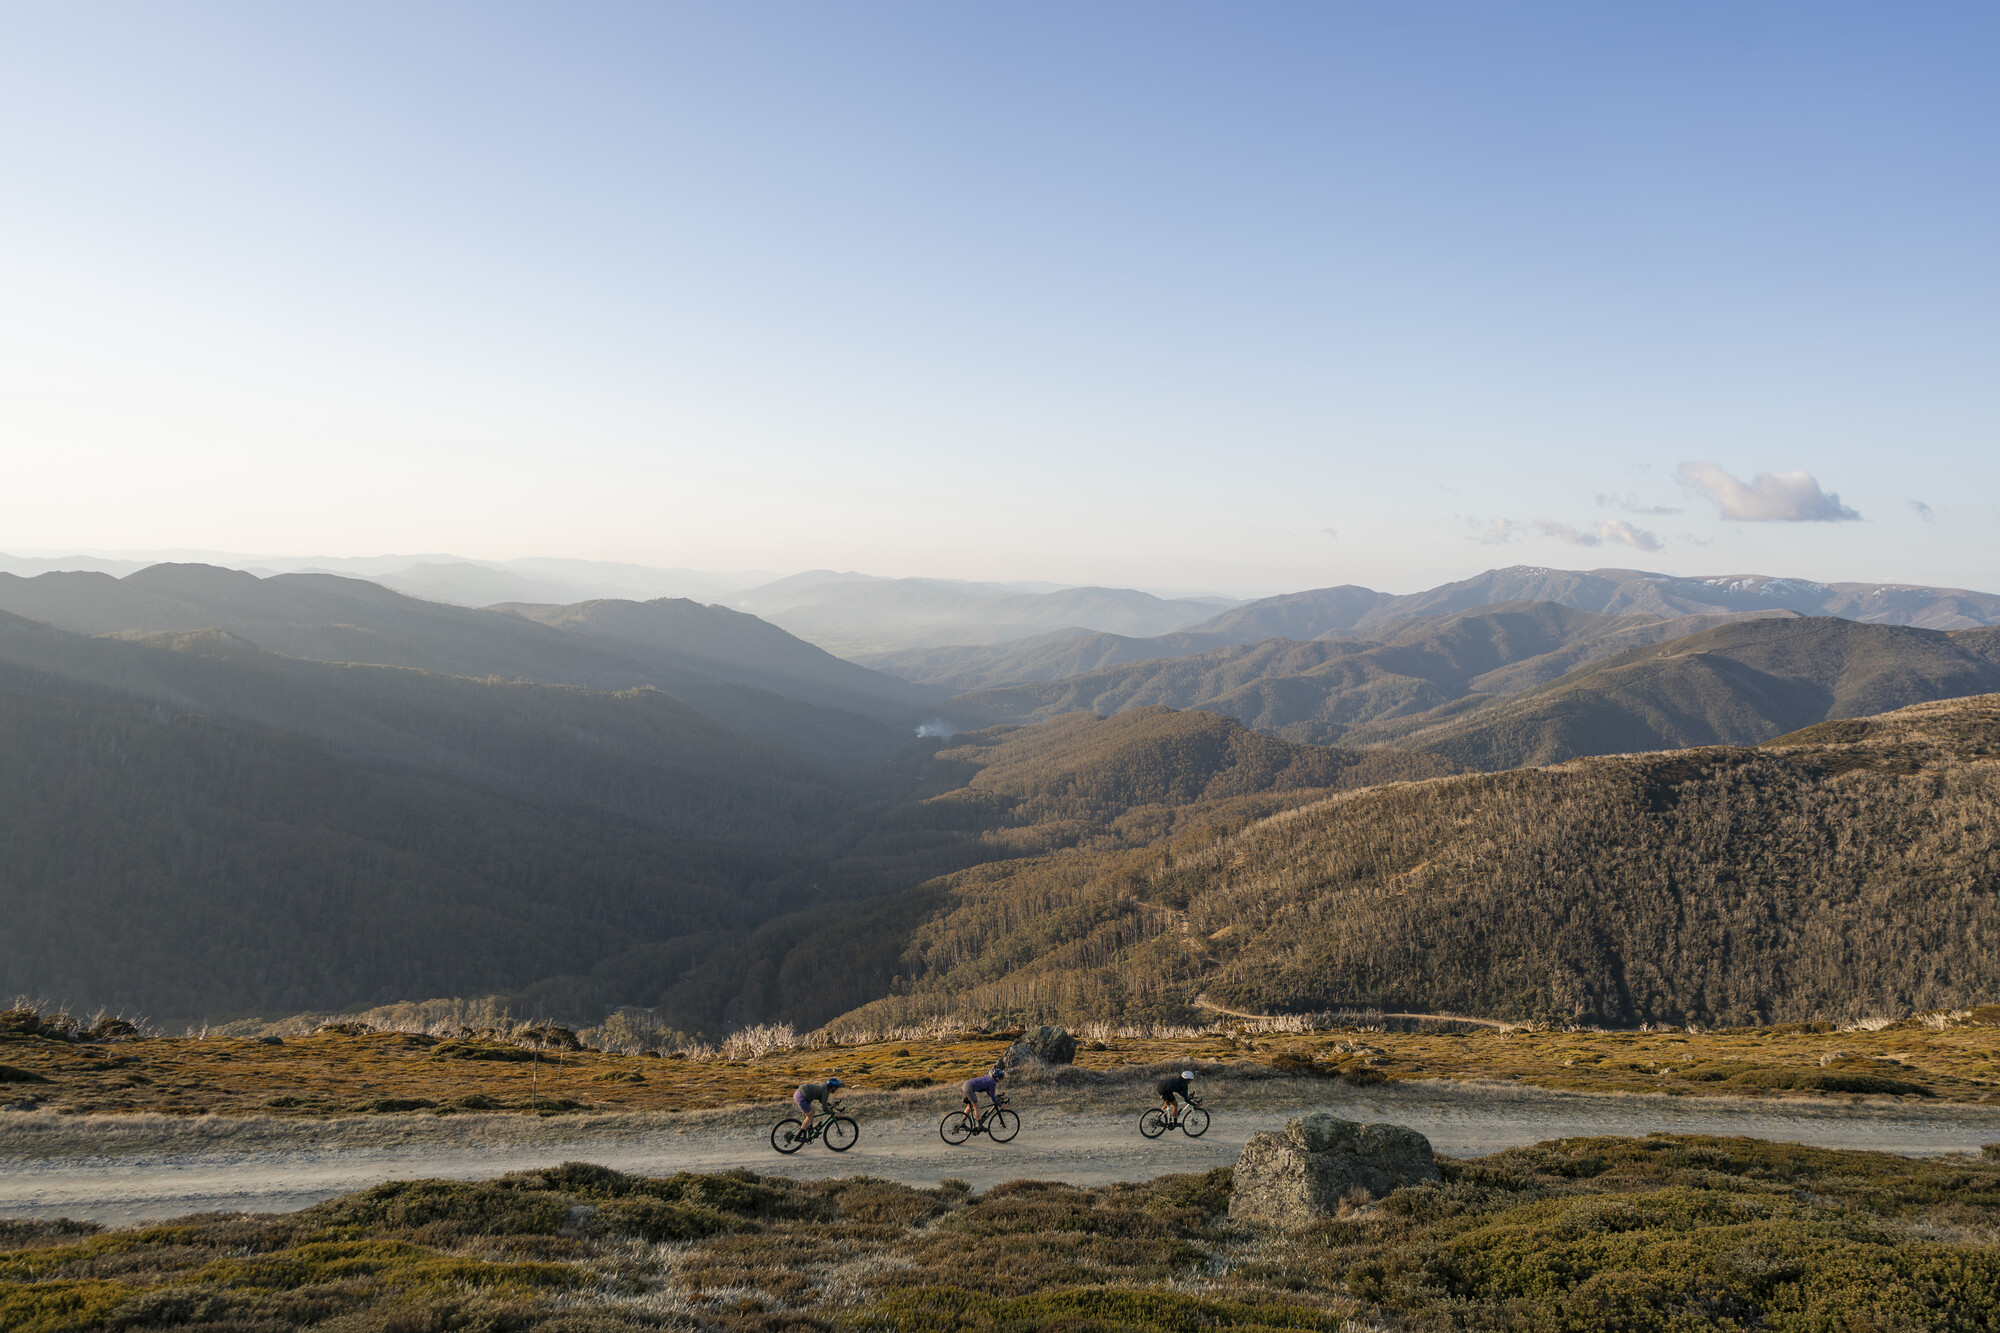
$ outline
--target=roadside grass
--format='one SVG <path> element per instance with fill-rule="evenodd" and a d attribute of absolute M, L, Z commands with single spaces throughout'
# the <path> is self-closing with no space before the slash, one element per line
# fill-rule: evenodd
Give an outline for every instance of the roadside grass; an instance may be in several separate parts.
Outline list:
<path fill-rule="evenodd" d="M 53 1036 L 18 1021 L 0 1024 L 1 1108 L 63 1112 L 304 1117 L 678 1111 L 781 1102 L 798 1084 L 838 1072 L 859 1091 L 894 1092 L 945 1089 L 991 1065 L 1017 1032 L 967 1033 L 837 1044 L 813 1033 L 788 1045 L 772 1040 L 694 1054 L 612 1052 L 519 1036 L 451 1037 L 342 1024 L 277 1041 L 235 1037 Z M 1191 1064 L 1221 1078 L 1324 1077 L 1359 1086 L 1386 1080 L 1480 1080 L 1572 1091 L 1815 1098 L 1918 1097 L 1952 1101 L 2000 1101 L 2000 1007 L 1840 1030 L 1829 1023 L 1702 1031 L 1295 1031 L 1246 1023 L 1158 1035 L 1123 1035 L 1107 1029 L 1080 1044 L 1072 1077 L 1135 1076 L 1146 1070 Z"/>
<path fill-rule="evenodd" d="M 646 1178 L 578 1162 L 476 1182 L 397 1181 L 287 1215 L 206 1215 L 116 1232 L 74 1223 L 7 1223 L 0 1231 L 0 1327 L 25 1333 L 118 1329 L 546 1330 L 561 1333 L 670 1328 L 750 1333 L 1026 1333 L 1030 1330 L 1185 1333 L 1221 1328 L 1325 1331 L 1373 1329 L 1987 1329 L 2000 1320 L 2000 1161 L 1967 1156 L 1921 1159 L 1741 1139 L 1657 1135 L 1560 1140 L 1442 1164 L 1444 1176 L 1290 1234 L 1230 1222 L 1230 1170 L 1095 1187 L 1017 1180 L 978 1194 L 956 1181 L 929 1190 L 864 1177 L 806 1182 L 739 1171 Z"/>

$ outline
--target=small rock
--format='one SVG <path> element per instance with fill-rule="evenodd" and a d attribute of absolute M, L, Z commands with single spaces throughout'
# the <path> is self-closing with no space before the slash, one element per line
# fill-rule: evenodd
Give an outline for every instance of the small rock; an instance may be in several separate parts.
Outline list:
<path fill-rule="evenodd" d="M 1282 1132 L 1251 1135 L 1235 1168 L 1230 1211 L 1231 1219 L 1296 1228 L 1337 1214 L 1341 1202 L 1358 1189 L 1379 1198 L 1400 1186 L 1441 1178 L 1428 1139 L 1410 1128 L 1386 1123 L 1366 1124 L 1341 1119 L 1325 1112 L 1315 1112 L 1289 1121 Z"/>

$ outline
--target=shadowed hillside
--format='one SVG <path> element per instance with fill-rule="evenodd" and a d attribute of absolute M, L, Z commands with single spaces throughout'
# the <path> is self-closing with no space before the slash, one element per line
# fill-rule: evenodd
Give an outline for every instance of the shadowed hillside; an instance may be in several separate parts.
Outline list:
<path fill-rule="evenodd" d="M 1887 1013 L 2000 999 L 2000 760 L 2000 695 L 1919 706 L 1863 722 L 1829 723 L 1761 749 L 1715 748 L 1364 789 L 1235 827 L 1223 822 L 1145 847 L 974 867 L 937 886 L 933 915 L 913 934 L 889 996 L 842 1021 L 857 1026 L 903 1023 L 941 1014 L 1004 1014 L 1021 1020 L 1188 1016 L 1196 996 L 1257 1013 L 1356 1008 L 1605 1022 L 1750 1022 Z"/>
<path fill-rule="evenodd" d="M 815 849 L 853 817 L 854 796 L 794 756 L 738 734 L 653 689 L 614 693 L 283 659 L 216 632 L 156 636 L 142 643 L 87 639 L 10 617 L 0 619 L 0 917 L 0 987 L 180 1016 L 346 1005 L 419 993 L 526 989 L 556 974 L 582 972 L 641 943 L 677 941 L 683 969 L 713 931 L 746 931 L 803 900 Z"/>

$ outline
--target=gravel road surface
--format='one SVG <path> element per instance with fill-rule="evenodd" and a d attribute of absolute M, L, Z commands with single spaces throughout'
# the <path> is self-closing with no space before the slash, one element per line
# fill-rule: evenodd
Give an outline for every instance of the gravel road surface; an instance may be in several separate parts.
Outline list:
<path fill-rule="evenodd" d="M 25 1112 L 0 1116 L 0 1217 L 70 1217 L 120 1225 L 210 1211 L 286 1211 L 390 1179 L 420 1177 L 479 1178 L 575 1159 L 646 1174 L 741 1167 L 802 1178 L 865 1174 L 925 1185 L 955 1176 L 982 1188 L 1010 1179 L 1051 1177 L 1085 1185 L 1231 1165 L 1251 1132 L 1275 1128 L 1306 1108 L 1415 1127 L 1442 1153 L 1463 1156 L 1560 1137 L 1660 1132 L 1735 1135 L 1919 1155 L 1967 1151 L 2000 1139 L 2000 1106 L 1926 1105 L 1909 1100 L 1829 1101 L 1567 1094 L 1504 1085 L 1400 1084 L 1362 1091 L 1316 1082 L 1280 1080 L 1256 1084 L 1217 1084 L 1207 1090 L 1215 1125 L 1201 1140 L 1174 1133 L 1150 1143 L 1135 1131 L 1145 1094 L 1134 1090 L 1022 1088 L 1013 1103 L 1025 1122 L 1017 1140 L 1004 1146 L 979 1137 L 957 1149 L 941 1142 L 936 1124 L 953 1103 L 937 1093 L 859 1095 L 847 1102 L 864 1129 L 857 1147 L 838 1155 L 816 1142 L 790 1158 L 773 1152 L 766 1135 L 780 1108 L 609 1116 L 373 1116 L 321 1122 L 268 1118 L 64 1117 Z"/>

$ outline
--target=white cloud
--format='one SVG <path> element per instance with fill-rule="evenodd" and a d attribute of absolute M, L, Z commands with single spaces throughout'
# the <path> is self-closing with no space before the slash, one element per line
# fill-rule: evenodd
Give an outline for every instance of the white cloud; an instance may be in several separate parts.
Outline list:
<path fill-rule="evenodd" d="M 1544 518 L 1535 521 L 1534 528 L 1541 533 L 1574 545 L 1593 547 L 1614 543 L 1628 545 L 1644 551 L 1658 551 L 1663 544 L 1658 537 L 1623 520 L 1608 520 L 1600 522 L 1592 530 L 1582 530 Z"/>
<path fill-rule="evenodd" d="M 1473 529 L 1473 539 L 1482 544 L 1491 545 L 1509 544 L 1522 540 L 1525 535 L 1520 526 L 1507 518 L 1495 518 L 1482 528 L 1476 519 L 1467 519 L 1468 526 Z"/>
<path fill-rule="evenodd" d="M 1717 506 L 1722 518 L 1745 521 L 1848 521 L 1861 519 L 1859 513 L 1841 503 L 1838 493 L 1824 492 L 1815 478 L 1803 470 L 1781 473 L 1760 473 L 1747 485 L 1712 462 L 1683 462 L 1675 473 L 1683 486 L 1705 493 Z"/>
<path fill-rule="evenodd" d="M 1910 504 L 1917 517 L 1926 523 L 1934 521 L 1935 513 L 1931 506 L 1921 500 L 1910 500 Z"/>
<path fill-rule="evenodd" d="M 1323 527 L 1320 531 L 1325 535 L 1333 539 L 1338 539 L 1340 534 L 1338 529 L 1331 527 Z"/>

